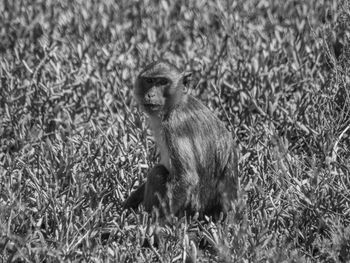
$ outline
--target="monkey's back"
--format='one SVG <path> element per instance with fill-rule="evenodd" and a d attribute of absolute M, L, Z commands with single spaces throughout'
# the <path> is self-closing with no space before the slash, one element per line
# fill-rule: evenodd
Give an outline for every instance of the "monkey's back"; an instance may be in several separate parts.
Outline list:
<path fill-rule="evenodd" d="M 230 209 L 230 202 L 237 197 L 237 157 L 232 136 L 223 123 L 204 105 L 192 96 L 188 96 L 186 102 L 172 110 L 170 114 L 164 119 L 163 123 L 165 139 L 170 147 L 169 151 L 170 161 L 170 170 L 171 180 L 179 181 L 183 184 L 190 185 L 191 192 L 189 193 L 190 197 L 187 202 L 187 210 L 217 217 L 221 212 L 225 212 Z"/>

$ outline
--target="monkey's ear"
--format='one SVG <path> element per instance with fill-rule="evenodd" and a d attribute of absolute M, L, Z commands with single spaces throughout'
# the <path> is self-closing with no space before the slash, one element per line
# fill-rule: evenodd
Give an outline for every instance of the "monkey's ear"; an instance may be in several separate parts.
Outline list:
<path fill-rule="evenodd" d="M 192 80 L 192 72 L 186 72 L 188 71 L 184 72 L 183 71 L 182 78 L 182 83 L 184 87 L 184 91 L 187 92 L 190 87 Z"/>

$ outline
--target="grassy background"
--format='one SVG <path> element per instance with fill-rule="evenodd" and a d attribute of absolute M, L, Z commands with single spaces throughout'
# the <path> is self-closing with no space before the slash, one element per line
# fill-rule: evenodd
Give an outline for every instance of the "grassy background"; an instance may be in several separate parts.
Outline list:
<path fill-rule="evenodd" d="M 194 88 L 192 92 L 229 125 L 239 146 L 241 179 L 244 192 L 235 205 L 235 211 L 223 225 L 218 225 L 215 232 L 207 223 L 198 233 L 220 250 L 216 255 L 199 254 L 198 261 L 220 260 L 231 262 L 348 262 L 350 258 L 350 73 L 350 5 L 348 1 L 305 0 L 169 1 L 88 1 L 4 0 L 0 4 L 0 258 L 16 262 L 102 261 L 125 262 L 182 261 L 183 251 L 195 254 L 196 250 L 189 244 L 186 230 L 192 226 L 180 219 L 166 229 L 165 236 L 158 248 L 140 248 L 145 237 L 151 239 L 150 222 L 142 211 L 132 213 L 121 210 L 121 204 L 156 160 L 155 148 L 143 116 L 134 106 L 131 89 L 136 75 L 144 65 L 160 56 L 194 73 Z"/>

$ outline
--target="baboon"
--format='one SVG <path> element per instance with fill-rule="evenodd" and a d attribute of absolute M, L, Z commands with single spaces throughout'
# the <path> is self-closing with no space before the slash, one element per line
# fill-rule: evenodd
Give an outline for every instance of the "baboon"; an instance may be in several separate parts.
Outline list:
<path fill-rule="evenodd" d="M 136 208 L 141 202 L 145 206 L 145 210 L 150 212 L 154 206 L 160 210 L 159 199 L 168 204 L 169 212 L 177 216 L 191 215 L 198 213 L 201 218 L 205 215 L 210 216 L 215 220 L 219 218 L 221 213 L 225 214 L 231 207 L 231 202 L 237 197 L 238 185 L 238 159 L 232 136 L 223 123 L 205 106 L 198 100 L 188 93 L 190 82 L 191 74 L 181 71 L 174 65 L 165 61 L 156 61 L 145 67 L 136 79 L 134 90 L 134 95 L 138 103 L 149 118 L 149 123 L 153 133 L 155 141 L 160 153 L 160 163 L 149 171 L 146 182 L 133 192 L 124 204 L 124 208 Z"/>

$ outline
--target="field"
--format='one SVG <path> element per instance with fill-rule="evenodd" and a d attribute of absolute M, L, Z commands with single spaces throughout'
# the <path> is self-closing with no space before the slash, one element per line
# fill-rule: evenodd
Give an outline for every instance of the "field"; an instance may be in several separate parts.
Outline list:
<path fill-rule="evenodd" d="M 0 262 L 184 262 L 186 251 L 193 261 L 204 262 L 350 262 L 350 2 L 346 0 L 298 0 L 176 1 L 164 0 L 150 1 L 124 0 L 88 1 L 2 0 L 0 6 Z M 160 56 L 193 73 L 193 94 L 212 110 L 232 130 L 240 155 L 239 167 L 242 189 L 240 197 L 233 205 L 233 211 L 223 224 L 176 219 L 163 229 L 163 237 L 157 246 L 152 242 L 154 222 L 141 209 L 134 212 L 122 210 L 121 205 L 133 189 L 145 178 L 148 168 L 157 163 L 156 150 L 144 116 L 136 106 L 132 96 L 133 81 L 142 67 Z M 206 243 L 206 249 L 199 249 L 189 238 L 190 230 Z M 143 246 L 145 239 L 151 244 L 147 247 Z"/>

